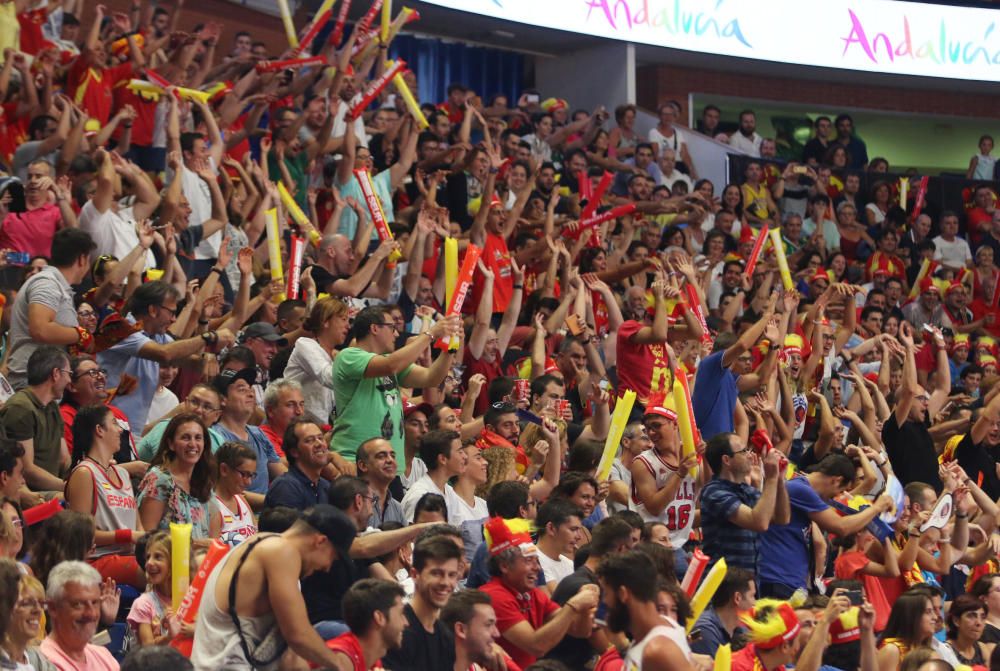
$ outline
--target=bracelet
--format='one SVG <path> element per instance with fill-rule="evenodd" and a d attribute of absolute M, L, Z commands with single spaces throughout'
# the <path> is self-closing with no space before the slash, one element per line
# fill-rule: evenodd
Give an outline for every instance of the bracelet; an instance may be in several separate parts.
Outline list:
<path fill-rule="evenodd" d="M 213 266 L 210 271 L 210 273 L 216 273 L 220 275 L 221 276 L 224 271 L 224 269 Z"/>
<path fill-rule="evenodd" d="M 516 284 L 512 286 L 514 290 L 523 290 L 523 285 L 521 284 Z"/>
<path fill-rule="evenodd" d="M 200 336 L 204 341 L 208 345 L 215 345 L 218 341 L 218 334 L 214 331 L 210 331 L 201 334 Z"/>
<path fill-rule="evenodd" d="M 114 533 L 114 540 L 116 544 L 129 544 L 133 542 L 133 530 L 129 529 L 117 529 Z"/>
<path fill-rule="evenodd" d="M 491 167 L 489 170 L 489 174 L 496 174 L 500 171 L 498 170 L 500 169 Z"/>
<path fill-rule="evenodd" d="M 575 612 L 576 613 L 580 612 L 578 608 L 574 606 L 571 602 L 567 601 L 565 605 Z"/>
<path fill-rule="evenodd" d="M 966 519 L 970 516 L 967 514 L 963 514 L 956 512 L 955 515 L 956 519 Z"/>
<path fill-rule="evenodd" d="M 198 322 L 199 325 L 207 325 L 209 322 L 209 320 L 207 319 L 199 319 Z"/>
<path fill-rule="evenodd" d="M 132 128 L 133 124 L 131 123 L 125 123 L 121 124 L 123 128 Z"/>

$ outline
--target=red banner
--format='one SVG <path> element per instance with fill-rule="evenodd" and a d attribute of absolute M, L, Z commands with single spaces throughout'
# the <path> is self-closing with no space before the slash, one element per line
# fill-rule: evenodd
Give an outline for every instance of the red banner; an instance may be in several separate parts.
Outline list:
<path fill-rule="evenodd" d="M 328 9 L 322 14 L 316 17 L 306 33 L 301 40 L 299 46 L 291 51 L 296 57 L 304 51 L 309 48 L 319 32 L 332 17 L 332 10 Z"/>
<path fill-rule="evenodd" d="M 337 46 L 341 41 L 343 34 L 347 16 L 351 6 L 352 0 L 343 0 L 341 7 L 336 20 L 335 27 L 330 36 L 328 43 Z"/>
<path fill-rule="evenodd" d="M 765 242 L 766 242 L 769 228 L 766 222 L 762 228 L 749 257 L 744 271 L 744 275 L 749 278 L 753 278 L 753 273 L 758 261 Z"/>
<path fill-rule="evenodd" d="M 291 68 L 299 68 L 314 65 L 320 65 L 325 66 L 328 64 L 326 58 L 322 56 L 314 56 L 316 57 L 286 59 L 282 60 L 269 60 L 261 61 L 256 64 L 255 68 L 258 73 L 274 72 Z"/>
<path fill-rule="evenodd" d="M 450 303 L 447 308 L 446 316 L 460 316 L 464 301 L 471 287 L 473 274 L 476 267 L 476 263 L 480 257 L 482 250 L 474 245 L 469 245 L 466 250 Z M 450 343 L 442 338 L 436 345 L 439 349 L 446 350 L 450 348 Z"/>
<path fill-rule="evenodd" d="M 600 181 L 589 197 L 587 204 L 581 212 L 580 219 L 583 220 L 590 218 L 596 211 L 602 200 L 604 195 L 611 183 L 614 176 L 611 172 L 605 171 Z M 589 175 L 586 179 L 589 186 Z"/>
<path fill-rule="evenodd" d="M 712 343 L 712 337 L 709 331 L 703 309 L 697 291 L 693 285 L 689 283 L 685 285 L 685 290 L 689 305 L 693 313 L 697 318 L 703 330 L 703 334 L 701 339 L 703 343 Z"/>
<path fill-rule="evenodd" d="M 305 247 L 305 238 L 293 235 L 291 238 L 291 244 L 289 258 L 289 262 L 290 266 L 287 277 L 286 295 L 288 299 L 294 299 L 298 298 L 300 287 L 300 277 Z"/>
<path fill-rule="evenodd" d="M 383 0 L 375 0 L 368 11 L 359 22 L 356 29 L 359 37 L 367 33 L 376 15 L 383 5 Z"/>
<path fill-rule="evenodd" d="M 578 224 L 575 231 L 567 231 L 567 236 L 576 239 L 582 232 L 588 228 L 595 228 L 611 220 L 631 214 L 635 211 L 636 206 L 633 202 L 629 204 L 618 206 L 604 213 L 585 219 L 581 219 Z"/>
<path fill-rule="evenodd" d="M 216 538 L 211 544 L 175 615 L 179 622 L 194 624 L 203 595 L 204 589 L 211 572 L 225 557 L 231 548 Z M 193 645 L 193 638 L 179 634 L 171 640 L 170 645 L 186 656 L 190 657 Z"/>
<path fill-rule="evenodd" d="M 920 180 L 913 215 L 914 223 L 920 214 L 925 203 L 926 194 L 928 189 L 928 184 L 929 178 L 926 176 L 922 176 Z"/>
<path fill-rule="evenodd" d="M 396 62 L 378 78 L 371 82 L 361 100 L 351 108 L 350 113 L 351 118 L 358 118 L 371 103 L 392 80 L 397 74 L 401 74 L 406 66 L 406 62 L 401 59 Z"/>

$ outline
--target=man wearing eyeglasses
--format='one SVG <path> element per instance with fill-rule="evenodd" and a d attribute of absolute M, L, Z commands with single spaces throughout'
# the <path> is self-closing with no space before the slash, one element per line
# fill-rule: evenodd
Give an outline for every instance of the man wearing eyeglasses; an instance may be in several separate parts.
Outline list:
<path fill-rule="evenodd" d="M 162 436 L 170 420 L 179 413 L 192 413 L 200 417 L 209 429 L 209 438 L 213 455 L 225 441 L 222 436 L 213 426 L 218 419 L 221 412 L 221 399 L 218 391 L 208 384 L 200 383 L 194 386 L 189 393 L 187 399 L 166 415 L 151 428 L 142 438 L 137 447 L 138 458 L 145 462 L 151 461 L 159 447 Z"/>
<path fill-rule="evenodd" d="M 73 450 L 72 425 L 78 409 L 85 406 L 105 404 L 108 398 L 106 386 L 107 378 L 107 371 L 99 366 L 91 355 L 82 355 L 71 359 L 70 366 L 72 372 L 70 381 L 65 390 L 60 407 L 60 411 L 64 421 L 64 438 L 71 455 Z M 124 466 L 133 476 L 142 477 L 149 465 L 139 461 L 136 468 L 136 473 L 132 473 L 127 464 L 137 461 L 138 457 L 135 446 L 135 439 L 129 428 L 128 418 L 120 409 L 109 405 L 115 420 L 123 430 L 120 436 L 120 447 L 114 458 L 116 463 Z"/>
<path fill-rule="evenodd" d="M 180 296 L 176 289 L 168 283 L 159 280 L 145 283 L 136 289 L 129 302 L 130 317 L 140 329 L 108 349 L 98 354 L 98 363 L 108 371 L 106 386 L 117 388 L 125 374 L 137 380 L 137 388 L 129 393 L 116 395 L 112 403 L 127 415 L 132 433 L 141 433 L 146 424 L 149 408 L 159 384 L 159 365 L 174 361 L 180 361 L 211 348 L 221 349 L 234 343 L 234 334 L 226 328 L 185 339 L 175 339 L 168 331 L 176 319 Z"/>
<path fill-rule="evenodd" d="M 788 496 L 779 467 L 781 452 L 772 449 L 763 459 L 763 480 L 747 484 L 754 472 L 755 457 L 751 449 L 737 434 L 722 433 L 712 437 L 706 449 L 705 458 L 715 476 L 701 491 L 699 501 L 702 528 L 705 533 L 704 551 L 714 562 L 723 557 L 729 566 L 757 571 L 759 534 L 766 531 L 772 519 L 776 524 L 787 524 L 790 520 L 790 508 Z"/>

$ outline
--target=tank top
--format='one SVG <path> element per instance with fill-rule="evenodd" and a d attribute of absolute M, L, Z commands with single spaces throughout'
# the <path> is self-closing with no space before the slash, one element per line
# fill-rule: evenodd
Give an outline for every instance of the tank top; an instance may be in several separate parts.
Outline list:
<path fill-rule="evenodd" d="M 628 648 L 624 660 L 623 671 L 642 671 L 642 661 L 645 647 L 653 639 L 659 637 L 665 637 L 676 643 L 677 639 L 670 626 L 664 624 L 652 628 L 641 641 L 635 642 Z"/>
<path fill-rule="evenodd" d="M 993 180 L 996 161 L 996 157 L 977 154 L 977 164 L 973 175 L 973 179 L 978 180 Z"/>
<path fill-rule="evenodd" d="M 674 498 L 664 509 L 660 515 L 652 515 L 640 500 L 634 479 L 632 484 L 629 508 L 640 514 L 645 522 L 662 522 L 669 528 L 671 545 L 675 550 L 680 549 L 689 538 L 693 526 L 694 512 L 695 482 L 689 475 L 685 475 Z M 649 449 L 637 456 L 635 461 L 641 463 L 654 477 L 657 491 L 665 487 L 668 479 L 677 469 L 668 465 L 654 449 Z"/>
<path fill-rule="evenodd" d="M 278 668 L 278 660 L 266 666 L 252 666 L 242 651 L 240 636 L 229 613 L 220 609 L 215 598 L 215 588 L 220 575 L 236 553 L 231 551 L 213 570 L 206 581 L 195 629 L 194 645 L 190 659 L 196 671 L 216 671 L 220 669 L 246 671 L 253 669 L 268 671 Z M 237 616 L 245 639 L 256 647 L 276 629 L 276 621 L 272 612 L 258 617 Z M 258 543 L 272 536 L 262 536 L 249 546 L 237 561 L 253 551 Z"/>
<path fill-rule="evenodd" d="M 93 479 L 93 502 L 91 514 L 94 516 L 96 529 L 106 531 L 114 531 L 120 529 L 135 529 L 137 518 L 136 502 L 130 479 L 126 471 L 117 465 L 110 467 L 116 476 L 117 482 L 112 481 L 101 465 L 89 458 L 85 458 L 77 467 L 89 470 Z M 113 554 L 132 554 L 132 544 L 114 544 L 97 547 L 91 556 L 98 557 Z"/>
<path fill-rule="evenodd" d="M 235 496 L 237 503 L 237 509 L 235 513 L 228 508 L 218 496 L 213 495 L 209 507 L 217 509 L 223 519 L 220 534 L 220 540 L 231 547 L 235 547 L 258 532 L 252 511 L 242 495 Z"/>

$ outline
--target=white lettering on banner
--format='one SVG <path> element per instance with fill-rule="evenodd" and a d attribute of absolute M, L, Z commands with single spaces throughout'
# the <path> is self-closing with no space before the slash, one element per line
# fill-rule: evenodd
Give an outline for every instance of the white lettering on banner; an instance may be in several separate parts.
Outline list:
<path fill-rule="evenodd" d="M 535 26 L 649 45 L 792 64 L 906 75 L 1000 82 L 1000 9 L 950 6 L 894 0 L 771 0 L 755 3 L 736 0 L 526 0 L 424 0 L 430 4 Z M 822 19 L 803 31 L 801 20 L 820 15 Z"/>

